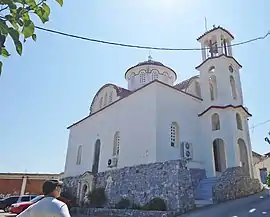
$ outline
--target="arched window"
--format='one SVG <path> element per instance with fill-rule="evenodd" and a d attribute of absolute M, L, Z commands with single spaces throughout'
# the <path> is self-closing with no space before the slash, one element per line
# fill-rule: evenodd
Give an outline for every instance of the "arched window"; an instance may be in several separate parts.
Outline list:
<path fill-rule="evenodd" d="M 232 94 L 233 99 L 236 99 L 237 98 L 237 94 L 235 81 L 233 76 L 231 74 L 230 78 L 230 82 Z"/>
<path fill-rule="evenodd" d="M 211 101 L 215 100 L 216 98 L 217 100 L 217 88 L 216 77 L 215 75 L 211 75 L 209 78 L 209 82 L 210 96 Z"/>
<path fill-rule="evenodd" d="M 107 104 L 107 101 L 108 95 L 106 91 L 104 99 L 104 106 L 108 105 Z"/>
<path fill-rule="evenodd" d="M 212 126 L 212 131 L 220 130 L 220 122 L 219 115 L 216 113 L 214 113 L 211 118 Z"/>
<path fill-rule="evenodd" d="M 146 82 L 146 76 L 144 71 L 143 71 L 141 72 L 140 73 L 140 83 L 143 84 Z"/>
<path fill-rule="evenodd" d="M 200 85 L 198 81 L 195 81 L 195 91 L 197 96 L 200 97 L 201 97 L 201 90 Z"/>
<path fill-rule="evenodd" d="M 81 160 L 82 150 L 82 145 L 80 145 L 77 150 L 77 157 L 76 164 L 79 165 L 81 164 Z"/>
<path fill-rule="evenodd" d="M 157 70 L 153 70 L 152 73 L 152 80 L 157 80 L 158 78 L 158 71 Z"/>
<path fill-rule="evenodd" d="M 241 117 L 239 113 L 236 113 L 236 117 L 237 129 L 242 130 L 243 130 L 242 120 Z"/>
<path fill-rule="evenodd" d="M 103 104 L 103 97 L 100 98 L 99 107 L 102 108 Z"/>
<path fill-rule="evenodd" d="M 108 102 L 111 103 L 112 103 L 112 98 L 113 92 L 111 91 L 109 95 L 109 99 Z"/>
<path fill-rule="evenodd" d="M 177 123 L 175 122 L 174 121 L 171 125 L 170 134 L 170 139 L 172 148 L 173 147 L 178 147 L 179 145 L 179 127 Z"/>
<path fill-rule="evenodd" d="M 121 132 L 117 131 L 114 136 L 113 149 L 113 156 L 117 157 L 119 156 L 120 146 L 120 133 Z"/>

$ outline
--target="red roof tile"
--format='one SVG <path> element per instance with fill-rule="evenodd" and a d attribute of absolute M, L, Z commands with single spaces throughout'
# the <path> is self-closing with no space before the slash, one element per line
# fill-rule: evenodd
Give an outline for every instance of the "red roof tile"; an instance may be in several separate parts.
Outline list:
<path fill-rule="evenodd" d="M 174 88 L 181 90 L 186 89 L 188 88 L 192 80 L 197 79 L 195 78 L 199 78 L 199 77 L 197 74 L 196 76 L 192 76 L 192 77 L 181 82 L 175 85 L 174 84 Z"/>

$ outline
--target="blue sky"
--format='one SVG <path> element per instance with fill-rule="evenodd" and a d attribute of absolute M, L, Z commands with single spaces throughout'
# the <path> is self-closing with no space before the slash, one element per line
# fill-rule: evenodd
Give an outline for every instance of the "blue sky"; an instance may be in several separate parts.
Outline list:
<path fill-rule="evenodd" d="M 67 126 L 87 115 L 91 101 L 94 95 L 103 84 L 110 82 L 126 87 L 124 76 L 125 70 L 131 66 L 147 59 L 149 51 L 117 47 L 87 42 L 48 33 L 37 30 L 37 42 L 28 41 L 24 46 L 23 56 L 16 55 L 12 46 L 11 50 L 13 54 L 10 58 L 4 60 L 4 71 L 0 80 L 0 159 L 0 172 L 58 172 L 63 171 L 68 138 Z M 151 46 L 176 47 L 200 47 L 196 38 L 204 32 L 204 17 L 206 17 L 209 29 L 214 24 L 227 28 L 235 37 L 234 43 L 263 35 L 270 30 L 269 1 L 246 1 L 184 0 L 95 0 L 87 1 L 83 0 L 71 1 L 66 0 L 62 8 L 52 1 L 51 6 L 51 20 L 44 27 L 98 39 Z M 269 56 L 270 38 L 233 48 L 234 57 L 243 65 L 241 75 L 245 104 L 253 115 L 250 121 L 250 126 L 266 121 L 270 119 L 270 106 L 267 102 L 270 66 Z M 152 51 L 153 58 L 173 68 L 178 74 L 178 82 L 197 73 L 195 66 L 201 63 L 201 51 L 182 51 L 178 52 Z M 254 150 L 262 153 L 270 151 L 270 145 L 264 142 L 264 138 L 270 129 L 270 122 L 254 129 L 251 133 L 252 144 Z"/>

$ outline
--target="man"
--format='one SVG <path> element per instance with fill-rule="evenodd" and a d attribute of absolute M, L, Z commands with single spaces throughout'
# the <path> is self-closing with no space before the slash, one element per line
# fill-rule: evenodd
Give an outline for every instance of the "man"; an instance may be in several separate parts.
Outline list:
<path fill-rule="evenodd" d="M 70 217 L 70 214 L 67 205 L 61 201 L 60 201 L 56 199 L 60 196 L 62 184 L 63 184 L 61 181 L 53 179 L 54 180 L 49 180 L 45 181 L 42 188 L 44 196 L 44 198 L 39 201 L 31 206 L 23 212 L 16 217 Z"/>

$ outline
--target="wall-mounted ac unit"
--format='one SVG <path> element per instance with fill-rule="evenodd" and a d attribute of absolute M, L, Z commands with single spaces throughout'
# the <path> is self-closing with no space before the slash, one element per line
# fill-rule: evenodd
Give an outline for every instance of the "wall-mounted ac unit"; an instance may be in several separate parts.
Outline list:
<path fill-rule="evenodd" d="M 117 167 L 118 159 L 117 157 L 114 157 L 108 160 L 108 167 L 112 168 L 113 167 Z"/>
<path fill-rule="evenodd" d="M 182 149 L 183 151 L 183 155 L 184 159 L 192 160 L 191 159 L 193 158 L 193 154 L 192 143 L 186 142 L 181 142 Z"/>

